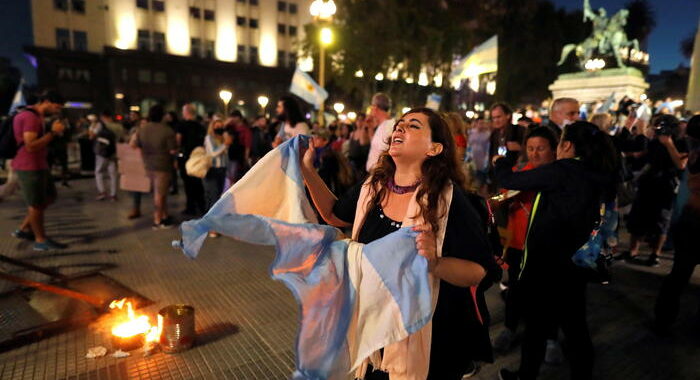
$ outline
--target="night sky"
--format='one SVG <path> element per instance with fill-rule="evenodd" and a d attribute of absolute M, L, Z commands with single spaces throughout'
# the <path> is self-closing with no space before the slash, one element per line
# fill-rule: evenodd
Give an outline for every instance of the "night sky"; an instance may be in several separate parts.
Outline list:
<path fill-rule="evenodd" d="M 680 52 L 680 42 L 696 30 L 700 17 L 700 0 L 649 0 L 656 16 L 656 26 L 649 36 L 648 51 L 650 55 L 650 73 L 657 73 L 662 70 L 675 69 L 681 62 L 688 67 L 689 63 Z M 589 0 L 594 11 L 601 7 L 605 8 L 609 17 L 622 8 L 630 0 Z M 583 0 L 550 0 L 558 6 L 564 7 L 568 10 L 583 9 Z"/>
<path fill-rule="evenodd" d="M 700 19 L 700 0 L 649 0 L 656 14 L 657 25 L 650 35 L 648 49 L 650 56 L 650 64 L 652 73 L 676 68 L 680 64 L 690 64 L 680 53 L 680 41 L 690 35 L 696 28 Z M 31 65 L 22 53 L 22 46 L 32 44 L 31 15 L 29 8 L 30 0 L 0 0 L 0 36 L 4 36 L 0 46 L 0 56 L 10 57 L 15 65 L 21 69 L 29 83 L 33 83 L 37 80 L 31 70 Z M 591 0 L 591 6 L 595 9 L 605 7 L 610 17 L 621 8 L 629 0 Z M 584 0 L 552 0 L 557 6 L 564 7 L 568 10 L 582 9 Z"/>

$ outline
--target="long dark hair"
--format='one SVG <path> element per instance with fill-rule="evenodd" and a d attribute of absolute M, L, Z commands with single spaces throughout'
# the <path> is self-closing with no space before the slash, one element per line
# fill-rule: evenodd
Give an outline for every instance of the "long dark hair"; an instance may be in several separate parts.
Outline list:
<path fill-rule="evenodd" d="M 280 100 L 283 104 L 284 110 L 284 120 L 290 123 L 291 127 L 294 128 L 297 123 L 305 121 L 305 118 L 297 101 L 294 97 L 288 95 L 280 98 Z"/>
<path fill-rule="evenodd" d="M 596 125 L 586 121 L 577 121 L 565 127 L 562 137 L 562 141 L 568 141 L 573 144 L 576 156 L 580 158 L 586 167 L 601 173 L 613 175 L 619 170 L 620 162 L 617 152 L 610 136 L 599 129 Z"/>
<path fill-rule="evenodd" d="M 466 188 L 464 175 L 460 167 L 457 157 L 454 139 L 446 122 L 437 112 L 428 108 L 415 108 L 403 114 L 399 120 L 408 114 L 419 113 L 427 116 L 432 136 L 432 142 L 442 144 L 443 148 L 442 152 L 435 156 L 428 157 L 422 164 L 422 184 L 416 195 L 420 209 L 420 213 L 424 219 L 432 228 L 433 232 L 438 232 L 439 220 L 445 214 L 437 214 L 440 210 L 439 203 L 441 194 L 445 187 L 452 181 L 456 187 Z M 388 195 L 387 182 L 394 177 L 396 166 L 388 152 L 384 152 L 372 172 L 370 182 L 373 205 L 379 205 Z M 427 197 L 427 203 L 422 200 Z M 399 121 L 394 124 L 395 128 Z"/>

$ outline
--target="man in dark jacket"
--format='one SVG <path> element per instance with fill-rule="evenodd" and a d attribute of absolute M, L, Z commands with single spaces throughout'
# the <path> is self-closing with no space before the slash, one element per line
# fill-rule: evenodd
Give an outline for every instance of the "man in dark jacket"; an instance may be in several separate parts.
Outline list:
<path fill-rule="evenodd" d="M 185 104 L 182 109 L 183 120 L 177 125 L 176 132 L 176 138 L 179 149 L 178 160 L 178 166 L 185 190 L 186 200 L 186 207 L 182 214 L 190 216 L 200 215 L 206 211 L 204 200 L 204 191 L 201 179 L 189 176 L 186 171 L 185 164 L 189 158 L 192 151 L 195 148 L 204 144 L 204 138 L 206 134 L 206 130 L 200 123 L 196 121 L 196 108 L 191 104 Z"/>

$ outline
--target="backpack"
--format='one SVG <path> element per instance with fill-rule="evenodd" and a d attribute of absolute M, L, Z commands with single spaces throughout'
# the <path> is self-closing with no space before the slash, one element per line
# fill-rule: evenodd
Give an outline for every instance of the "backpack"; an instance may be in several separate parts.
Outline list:
<path fill-rule="evenodd" d="M 101 123 L 101 127 L 95 138 L 94 153 L 102 157 L 109 158 L 115 155 L 116 151 L 116 134 L 112 131 L 103 123 Z"/>
<path fill-rule="evenodd" d="M 0 158 L 5 159 L 13 159 L 17 154 L 19 150 L 24 143 L 18 143 L 15 137 L 13 124 L 16 116 L 25 111 L 31 112 L 38 116 L 39 115 L 37 111 L 28 107 L 27 109 L 16 113 L 7 117 L 0 127 Z"/>

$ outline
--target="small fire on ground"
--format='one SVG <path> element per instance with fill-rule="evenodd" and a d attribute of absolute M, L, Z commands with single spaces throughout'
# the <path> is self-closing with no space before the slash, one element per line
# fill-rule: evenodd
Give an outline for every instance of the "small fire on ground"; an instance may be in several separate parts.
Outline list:
<path fill-rule="evenodd" d="M 109 307 L 117 313 L 115 321 L 111 331 L 113 336 L 125 339 L 143 334 L 146 342 L 157 342 L 159 338 L 160 334 L 158 327 L 151 324 L 147 315 L 134 313 L 133 304 L 125 298 L 119 300 L 115 300 L 111 302 Z"/>

